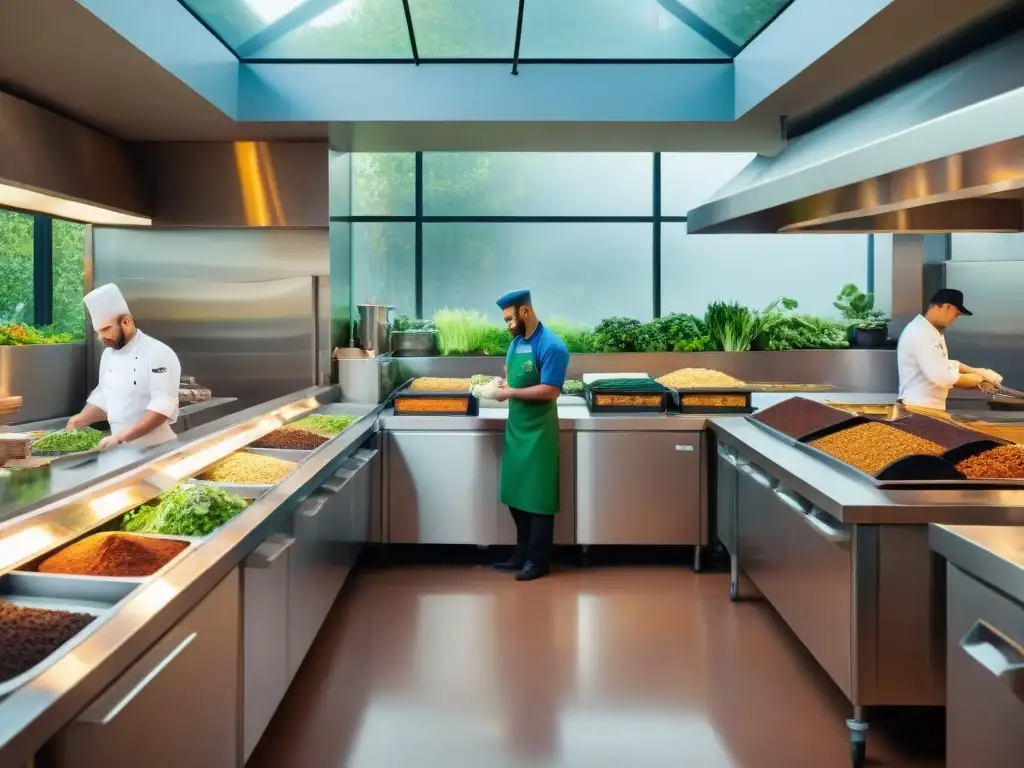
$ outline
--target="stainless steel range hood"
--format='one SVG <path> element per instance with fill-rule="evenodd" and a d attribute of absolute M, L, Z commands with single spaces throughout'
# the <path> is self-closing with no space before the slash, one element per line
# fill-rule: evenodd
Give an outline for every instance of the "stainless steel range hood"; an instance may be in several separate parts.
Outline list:
<path fill-rule="evenodd" d="M 689 212 L 688 226 L 690 233 L 855 232 L 1021 232 L 1024 228 L 1024 39 L 1023 32 L 905 86 L 796 139 L 775 157 L 757 157 L 707 203 Z"/>

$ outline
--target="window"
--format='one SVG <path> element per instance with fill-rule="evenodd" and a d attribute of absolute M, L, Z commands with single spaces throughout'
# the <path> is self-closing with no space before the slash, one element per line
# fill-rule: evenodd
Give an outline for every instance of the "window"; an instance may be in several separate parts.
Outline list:
<path fill-rule="evenodd" d="M 415 156 L 410 153 L 353 153 L 351 166 L 352 188 L 351 207 L 353 216 L 412 216 L 415 212 L 414 186 L 415 182 Z"/>
<path fill-rule="evenodd" d="M 688 211 L 704 203 L 733 178 L 756 156 L 751 153 L 663 153 L 662 158 L 662 216 L 688 216 Z"/>
<path fill-rule="evenodd" d="M 352 225 L 353 293 L 356 304 L 385 304 L 394 306 L 398 314 L 414 315 L 416 310 L 415 281 L 415 224 L 403 222 L 357 222 Z"/>
<path fill-rule="evenodd" d="M 1011 261 L 1024 260 L 1024 237 L 1018 234 L 995 234 L 969 233 L 969 234 L 951 234 L 950 258 L 955 261 Z"/>
<path fill-rule="evenodd" d="M 423 307 L 426 317 L 443 307 L 474 309 L 499 320 L 495 300 L 510 289 L 531 288 L 540 317 L 557 316 L 564 321 L 593 325 L 609 315 L 625 315 L 648 321 L 652 315 L 652 224 L 637 223 L 428 223 L 423 225 Z"/>
<path fill-rule="evenodd" d="M 34 218 L 30 215 L 0 208 L 0 323 L 19 323 L 32 324 L 34 320 Z"/>
<path fill-rule="evenodd" d="M 480 216 L 557 217 L 582 216 L 652 216 L 653 159 L 650 153 L 426 153 L 423 160 L 424 215 L 466 217 Z"/>
<path fill-rule="evenodd" d="M 77 338 L 83 338 L 86 330 L 84 305 L 85 239 L 86 224 L 53 218 L 52 229 L 53 301 L 52 306 L 53 328 L 56 333 L 71 333 Z"/>
<path fill-rule="evenodd" d="M 737 301 L 752 308 L 762 308 L 777 298 L 788 297 L 798 300 L 800 312 L 830 316 L 837 314 L 832 302 L 844 284 L 853 282 L 864 289 L 867 272 L 867 235 L 687 235 L 686 223 L 665 223 L 662 232 L 662 313 L 687 312 L 701 315 L 711 301 Z"/>

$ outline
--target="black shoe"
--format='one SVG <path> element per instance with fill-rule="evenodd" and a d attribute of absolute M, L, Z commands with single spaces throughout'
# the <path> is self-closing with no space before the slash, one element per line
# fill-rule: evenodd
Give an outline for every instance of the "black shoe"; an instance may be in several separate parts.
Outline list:
<path fill-rule="evenodd" d="M 496 570 L 507 572 L 519 572 L 524 566 L 524 562 L 511 557 L 510 559 L 494 563 L 492 567 Z"/>
<path fill-rule="evenodd" d="M 550 569 L 546 566 L 540 566 L 528 560 L 514 577 L 518 581 L 532 581 L 548 575 Z"/>

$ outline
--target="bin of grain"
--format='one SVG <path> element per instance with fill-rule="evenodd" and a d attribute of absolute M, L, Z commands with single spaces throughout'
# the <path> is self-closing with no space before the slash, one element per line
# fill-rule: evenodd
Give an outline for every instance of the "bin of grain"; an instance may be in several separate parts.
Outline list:
<path fill-rule="evenodd" d="M 199 479 L 207 482 L 244 485 L 274 485 L 286 477 L 297 467 L 295 463 L 242 451 L 233 454 L 218 462 L 199 475 Z"/>
<path fill-rule="evenodd" d="M 156 538 L 119 532 L 101 532 L 82 539 L 64 548 L 40 562 L 38 566 L 38 572 L 85 576 L 124 577 L 143 577 L 153 575 L 189 547 L 189 543 L 183 540 Z"/>
<path fill-rule="evenodd" d="M 1024 479 L 1024 446 L 1016 445 L 1004 445 L 989 449 L 979 454 L 965 459 L 956 464 L 956 468 L 969 479 Z"/>
<path fill-rule="evenodd" d="M 437 414 L 468 415 L 473 401 L 469 398 L 451 397 L 418 397 L 406 396 L 396 398 L 394 404 L 396 414 L 418 414 L 422 415 Z"/>
<path fill-rule="evenodd" d="M 329 436 L 296 426 L 287 425 L 271 432 L 252 443 L 250 447 L 257 448 L 287 450 L 314 450 L 330 440 Z"/>
<path fill-rule="evenodd" d="M 82 630 L 97 617 L 89 614 L 58 610 L 43 609 L 16 605 L 6 601 L 0 601 L 0 683 L 7 681 L 31 669 L 44 660 Z"/>
<path fill-rule="evenodd" d="M 825 436 L 809 443 L 813 447 L 870 475 L 875 475 L 892 463 L 907 456 L 918 455 L 940 456 L 944 451 L 943 446 L 880 422 L 866 422 Z"/>
<path fill-rule="evenodd" d="M 717 370 L 698 368 L 684 368 L 669 373 L 657 379 L 658 382 L 671 389 L 681 390 L 685 389 L 732 388 L 740 388 L 745 386 L 744 382 Z"/>
<path fill-rule="evenodd" d="M 407 391 L 420 392 L 469 392 L 473 385 L 473 379 L 426 377 L 421 377 L 413 380 Z"/>

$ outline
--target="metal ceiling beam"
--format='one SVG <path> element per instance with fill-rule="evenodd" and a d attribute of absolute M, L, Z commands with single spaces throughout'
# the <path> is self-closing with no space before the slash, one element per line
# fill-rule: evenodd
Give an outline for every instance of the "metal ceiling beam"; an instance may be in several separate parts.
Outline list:
<path fill-rule="evenodd" d="M 254 35 L 237 46 L 236 53 L 240 59 L 251 58 L 276 41 L 317 18 L 324 13 L 342 4 L 348 0 L 306 0 L 299 5 Z"/>
<path fill-rule="evenodd" d="M 740 53 L 741 46 L 736 43 L 696 13 L 683 4 L 682 0 L 657 0 L 658 4 L 666 11 L 717 48 L 731 59 Z"/>
<path fill-rule="evenodd" d="M 411 49 L 415 65 L 419 66 L 420 62 L 412 15 L 409 3 L 409 0 L 402 0 L 404 12 Z"/>
<path fill-rule="evenodd" d="M 519 59 L 520 55 L 522 31 L 525 6 L 525 0 L 519 0 L 516 33 L 514 47 L 512 70 L 511 75 L 518 75 Z"/>

